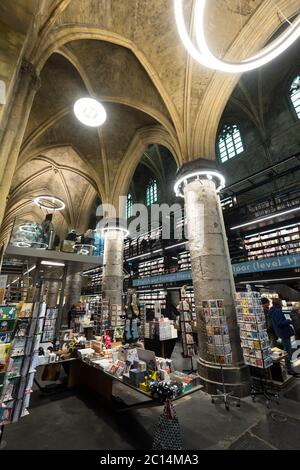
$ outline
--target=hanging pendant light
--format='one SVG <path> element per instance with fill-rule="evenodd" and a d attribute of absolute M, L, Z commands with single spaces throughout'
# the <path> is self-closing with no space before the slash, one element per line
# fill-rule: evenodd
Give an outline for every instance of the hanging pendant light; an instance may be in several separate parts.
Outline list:
<path fill-rule="evenodd" d="M 75 102 L 74 107 L 74 113 L 77 119 L 82 123 L 87 126 L 94 127 L 98 127 L 102 125 L 106 120 L 106 113 L 105 109 L 101 103 L 94 99 L 90 98 L 81 98 Z"/>
<path fill-rule="evenodd" d="M 194 25 L 196 40 L 198 48 L 194 45 L 190 38 L 186 28 L 183 11 L 183 0 L 174 0 L 175 16 L 177 26 L 180 37 L 187 50 L 194 59 L 202 65 L 212 69 L 230 73 L 241 73 L 258 68 L 268 63 L 277 57 L 291 46 L 300 36 L 300 14 L 296 19 L 282 34 L 259 52 L 251 57 L 238 62 L 230 62 L 219 59 L 211 52 L 206 40 L 204 31 L 205 23 L 204 14 L 205 12 L 206 0 L 196 0 L 195 6 Z"/>

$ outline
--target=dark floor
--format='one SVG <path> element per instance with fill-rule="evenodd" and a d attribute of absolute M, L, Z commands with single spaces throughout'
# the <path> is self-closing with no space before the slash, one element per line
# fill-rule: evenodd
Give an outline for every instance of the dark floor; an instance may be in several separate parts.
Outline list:
<path fill-rule="evenodd" d="M 49 393 L 46 397 L 36 390 L 32 396 L 30 414 L 20 420 L 17 424 L 5 427 L 4 439 L 7 443 L 6 449 L 22 449 L 43 450 L 52 449 L 139 450 L 146 450 L 151 448 L 154 429 L 162 410 L 161 406 L 124 410 L 115 404 L 108 405 L 88 392 L 82 391 L 66 391 L 58 393 Z M 232 407 L 229 412 L 221 405 L 213 405 L 208 395 L 200 390 L 175 402 L 175 407 L 182 430 L 185 449 L 249 449 L 253 450 L 292 449 L 300 450 L 300 379 L 294 379 L 288 390 L 282 393 L 279 406 L 274 402 L 269 410 L 262 401 L 253 403 L 250 398 L 244 399 L 240 408 Z M 120 397 L 128 404 L 140 402 L 146 398 L 118 382 L 114 384 L 114 395 Z M 179 361 L 176 350 L 174 357 Z"/>

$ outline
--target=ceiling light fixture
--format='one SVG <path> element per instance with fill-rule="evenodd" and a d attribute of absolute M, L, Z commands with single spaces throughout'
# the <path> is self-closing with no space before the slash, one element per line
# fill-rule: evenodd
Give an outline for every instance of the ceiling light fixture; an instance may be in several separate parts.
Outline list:
<path fill-rule="evenodd" d="M 267 283 L 283 281 L 298 280 L 300 279 L 300 277 L 289 277 L 285 278 L 271 279 L 259 280 L 259 282 L 263 283 Z M 257 282 L 257 280 L 255 281 L 243 281 L 237 283 L 239 284 L 253 284 Z"/>
<path fill-rule="evenodd" d="M 290 47 L 300 36 L 300 14 L 296 19 L 279 37 L 274 40 L 259 52 L 250 57 L 239 62 L 229 62 L 219 59 L 213 55 L 206 41 L 204 30 L 205 20 L 205 12 L 206 0 L 196 0 L 194 20 L 194 27 L 196 36 L 196 40 L 198 48 L 194 45 L 188 34 L 184 18 L 183 9 L 183 0 L 174 0 L 175 16 L 177 26 L 180 37 L 187 50 L 194 59 L 202 65 L 212 69 L 230 73 L 241 73 L 258 68 L 270 62 Z"/>
<path fill-rule="evenodd" d="M 50 261 L 46 260 L 42 260 L 41 263 L 41 265 L 52 266 L 65 266 L 65 263 L 59 262 Z"/>
<path fill-rule="evenodd" d="M 86 126 L 95 127 L 101 126 L 106 120 L 107 115 L 105 109 L 101 103 L 94 99 L 90 98 L 81 98 L 75 102 L 74 107 L 74 113 L 77 119 Z"/>
<path fill-rule="evenodd" d="M 269 216 L 264 217 L 259 219 L 256 219 L 246 223 L 231 227 L 230 230 L 234 230 L 240 228 L 241 228 L 258 223 L 275 218 L 279 217 L 280 216 L 295 212 L 300 210 L 300 206 L 296 208 L 285 211 L 273 214 Z"/>
<path fill-rule="evenodd" d="M 36 232 L 36 224 L 31 224 L 27 223 L 29 224 L 23 224 L 19 226 L 19 231 L 26 233 L 33 234 Z"/>
<path fill-rule="evenodd" d="M 124 238 L 128 237 L 130 233 L 126 228 L 122 227 L 119 226 L 119 227 L 108 226 L 101 229 L 101 233 L 104 237 L 107 234 L 113 234 L 113 235 L 117 232 L 123 234 Z"/>
<path fill-rule="evenodd" d="M 65 208 L 65 204 L 60 198 L 53 196 L 46 196 L 42 195 L 35 198 L 34 197 L 34 202 L 39 208 L 51 211 L 60 211 L 64 209 Z"/>
<path fill-rule="evenodd" d="M 24 241 L 17 241 L 13 244 L 17 247 L 22 248 L 29 248 L 31 247 L 31 243 Z"/>
<path fill-rule="evenodd" d="M 216 191 L 219 192 L 225 187 L 225 180 L 224 176 L 220 173 L 216 171 L 212 171 L 206 170 L 204 171 L 196 171 L 183 176 L 175 183 L 174 188 L 175 195 L 178 197 L 184 197 L 184 195 L 181 187 L 183 183 L 187 183 L 189 179 L 195 179 L 199 176 L 205 176 L 210 180 L 216 179 L 218 183 L 218 186 L 216 187 Z"/>

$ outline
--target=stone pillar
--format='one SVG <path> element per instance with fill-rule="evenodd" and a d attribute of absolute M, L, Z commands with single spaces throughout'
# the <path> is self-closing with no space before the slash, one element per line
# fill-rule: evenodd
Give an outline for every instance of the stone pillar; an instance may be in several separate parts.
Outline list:
<path fill-rule="evenodd" d="M 199 351 L 198 370 L 202 382 L 209 393 L 214 393 L 218 387 L 222 389 L 221 366 L 208 352 L 208 344 L 204 312 L 202 308 L 202 300 L 217 299 L 224 299 L 224 303 L 232 353 L 232 364 L 223 366 L 224 377 L 227 390 L 232 390 L 235 395 L 242 396 L 247 395 L 249 390 L 249 369 L 244 363 L 240 344 L 239 333 L 235 311 L 234 300 L 235 289 L 222 211 L 219 197 L 217 193 L 224 179 L 216 170 L 214 161 L 199 159 L 185 165 L 179 170 L 175 189 L 178 195 L 184 197 L 191 262 L 197 320 L 199 331 Z"/>
<path fill-rule="evenodd" d="M 0 225 L 1 225 L 5 211 L 8 196 L 16 166 L 21 146 L 26 128 L 34 97 L 40 85 L 40 81 L 35 68 L 31 63 L 23 59 L 20 69 L 14 92 L 14 99 L 8 112 L 7 118 L 5 120 L 5 127 L 0 130 Z"/>
<path fill-rule="evenodd" d="M 79 302 L 81 294 L 82 282 L 81 272 L 75 264 L 73 267 L 71 263 L 67 268 L 65 284 L 64 292 L 60 295 L 64 295 L 64 303 L 62 319 L 62 324 L 67 324 L 67 315 L 72 305 L 76 305 Z"/>
<path fill-rule="evenodd" d="M 81 272 L 76 268 L 69 266 L 68 269 L 66 278 L 65 297 L 65 307 L 69 310 L 72 305 L 77 304 L 80 299 L 81 293 L 82 281 Z"/>
<path fill-rule="evenodd" d="M 109 300 L 111 305 L 114 304 L 122 304 L 123 284 L 123 253 L 124 239 L 128 233 L 126 229 L 120 226 L 108 226 L 107 228 L 103 229 L 104 241 L 103 267 L 102 288 L 102 296 L 104 300 Z"/>
<path fill-rule="evenodd" d="M 59 291 L 61 287 L 61 282 L 59 281 L 50 281 L 49 280 L 47 288 L 48 286 L 47 293 L 46 302 L 49 307 L 54 308 L 58 305 L 58 301 Z"/>

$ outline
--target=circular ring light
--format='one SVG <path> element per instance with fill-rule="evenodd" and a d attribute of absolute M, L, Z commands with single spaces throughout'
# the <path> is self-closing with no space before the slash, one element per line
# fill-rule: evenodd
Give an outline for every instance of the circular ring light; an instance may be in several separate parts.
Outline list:
<path fill-rule="evenodd" d="M 174 0 L 175 16 L 177 26 L 180 37 L 186 48 L 192 57 L 201 64 L 209 68 L 230 73 L 241 73 L 258 68 L 268 63 L 277 57 L 291 46 L 300 36 L 300 14 L 296 19 L 282 34 L 259 52 L 251 57 L 240 62 L 229 62 L 221 60 L 214 56 L 210 50 L 205 37 L 204 31 L 205 21 L 204 16 L 206 0 L 196 0 L 194 20 L 194 26 L 197 44 L 199 49 L 196 48 L 190 38 L 186 28 L 183 11 L 183 0 Z"/>
<path fill-rule="evenodd" d="M 20 232 L 31 234 L 35 234 L 36 230 L 36 225 L 28 224 L 23 224 L 18 227 L 18 228 Z"/>
<path fill-rule="evenodd" d="M 101 103 L 94 99 L 90 98 L 81 98 L 75 102 L 74 107 L 74 113 L 77 119 L 86 126 L 95 127 L 101 126 L 106 120 L 107 115 L 105 109 Z"/>
<path fill-rule="evenodd" d="M 190 179 L 194 179 L 193 180 L 197 179 L 197 177 L 201 176 L 205 176 L 207 179 L 212 180 L 217 180 L 218 184 L 219 185 L 215 188 L 217 192 L 221 191 L 225 186 L 225 180 L 224 176 L 220 173 L 216 171 L 212 171 L 206 170 L 208 171 L 196 171 L 183 176 L 175 183 L 174 188 L 175 195 L 180 197 L 184 197 L 184 195 L 181 187 L 183 183 Z"/>
<path fill-rule="evenodd" d="M 130 235 L 129 234 L 130 232 L 126 229 L 122 227 L 107 227 L 100 229 L 101 234 L 105 235 L 105 234 L 109 233 L 118 232 L 123 233 L 124 238 L 125 238 Z"/>
<path fill-rule="evenodd" d="M 34 199 L 34 203 L 39 207 L 42 209 L 45 209 L 51 211 L 60 211 L 64 209 L 65 208 L 65 204 L 60 198 L 52 196 L 39 196 Z"/>
<path fill-rule="evenodd" d="M 31 243 L 23 241 L 18 241 L 13 244 L 17 247 L 25 248 L 29 248 L 31 247 Z"/>
<path fill-rule="evenodd" d="M 31 245 L 30 245 L 32 248 L 46 250 L 48 248 L 48 244 L 43 242 L 31 242 Z M 40 246 L 37 246 L 38 245 Z"/>

